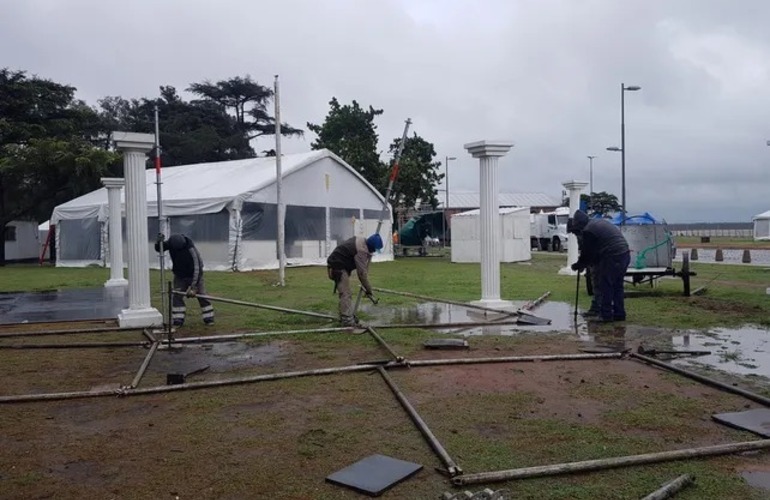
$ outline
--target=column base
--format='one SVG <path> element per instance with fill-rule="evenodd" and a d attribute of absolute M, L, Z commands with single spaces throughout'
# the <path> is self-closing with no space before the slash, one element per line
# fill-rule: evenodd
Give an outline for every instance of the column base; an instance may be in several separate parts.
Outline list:
<path fill-rule="evenodd" d="M 118 316 L 118 321 L 120 328 L 141 328 L 155 326 L 163 326 L 163 317 L 159 311 L 151 307 L 140 309 L 124 309 Z"/>
<path fill-rule="evenodd" d="M 469 302 L 472 305 L 483 307 L 491 309 L 503 310 L 512 312 L 515 311 L 514 303 L 512 301 L 508 301 L 499 299 L 481 299 L 481 300 Z"/>
<path fill-rule="evenodd" d="M 124 287 L 128 285 L 128 281 L 124 278 L 112 278 L 108 280 L 107 280 L 104 285 L 106 287 Z"/>
<path fill-rule="evenodd" d="M 572 270 L 570 266 L 566 266 L 562 268 L 558 271 L 558 275 L 574 276 L 578 274 L 577 271 Z"/>

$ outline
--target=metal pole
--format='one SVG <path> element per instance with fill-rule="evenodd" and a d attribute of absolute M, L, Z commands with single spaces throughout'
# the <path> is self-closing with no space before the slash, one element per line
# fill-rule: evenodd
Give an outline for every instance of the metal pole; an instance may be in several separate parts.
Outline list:
<path fill-rule="evenodd" d="M 404 361 L 404 357 L 397 354 L 393 350 L 370 325 L 367 330 L 376 341 L 381 344 L 396 361 L 400 363 Z"/>
<path fill-rule="evenodd" d="M 298 314 L 333 320 L 338 319 L 334 316 L 325 314 L 279 307 L 237 300 L 229 299 L 207 295 L 199 294 L 195 296 L 213 301 L 216 301 L 233 304 L 278 311 Z M 174 291 L 173 294 L 180 295 L 184 295 L 184 292 Z"/>
<path fill-rule="evenodd" d="M 16 332 L 6 332 L 0 333 L 0 338 L 21 337 L 43 336 L 56 335 L 80 334 L 114 332 L 128 332 L 140 330 L 140 328 L 125 329 L 118 327 L 105 327 L 101 328 L 77 329 L 69 329 L 51 330 L 27 332 L 18 331 Z"/>
<path fill-rule="evenodd" d="M 168 316 L 169 320 L 167 323 L 167 329 L 166 329 L 168 345 L 170 346 L 173 339 L 173 327 L 172 323 L 173 311 L 173 288 L 172 283 L 170 280 L 167 285 L 168 295 L 168 305 L 167 303 L 168 311 Z"/>
<path fill-rule="evenodd" d="M 450 160 L 447 154 L 445 157 L 445 200 L 442 221 L 443 243 L 445 247 L 447 244 L 447 226 L 446 222 L 447 218 L 447 210 L 449 206 L 449 162 Z"/>
<path fill-rule="evenodd" d="M 499 363 L 518 362 L 533 362 L 556 361 L 573 361 L 603 359 L 616 359 L 621 358 L 625 355 L 619 351 L 615 353 L 598 353 L 576 354 L 550 355 L 514 356 L 504 357 L 468 358 L 441 359 L 425 360 L 415 360 L 409 361 L 409 365 L 413 367 L 422 366 L 435 366 L 465 364 Z"/>
<path fill-rule="evenodd" d="M 745 390 L 687 370 L 680 368 L 669 363 L 663 362 L 654 358 L 636 353 L 631 353 L 629 356 L 645 362 L 674 372 L 684 376 L 714 387 L 739 395 L 759 403 L 770 408 L 770 398 Z"/>
<path fill-rule="evenodd" d="M 402 292 L 373 287 L 373 290 L 383 293 L 400 295 L 424 300 L 445 303 L 478 310 L 511 316 L 514 315 L 522 314 L 522 311 L 511 311 L 484 307 L 473 304 L 450 300 L 437 298 L 406 292 Z"/>
<path fill-rule="evenodd" d="M 505 481 L 509 480 L 551 476 L 580 472 L 595 471 L 643 464 L 664 462 L 692 458 L 721 455 L 770 448 L 770 439 L 766 439 L 739 443 L 735 443 L 687 449 L 610 458 L 523 468 L 462 475 L 452 479 L 453 483 L 459 486 L 463 485 Z"/>
<path fill-rule="evenodd" d="M 593 208 L 593 195 L 594 191 L 593 182 L 593 159 L 597 157 L 594 155 L 588 155 L 587 157 L 589 160 L 589 183 L 590 187 L 589 202 L 590 205 L 589 208 Z"/>
<path fill-rule="evenodd" d="M 450 456 L 413 407 L 382 367 L 376 368 L 393 393 L 406 411 L 428 443 L 445 465 L 450 476 L 455 476 L 463 472 Z"/>
<path fill-rule="evenodd" d="M 163 238 L 158 238 L 159 242 L 160 286 L 161 284 L 161 314 L 164 314 L 166 310 L 165 303 L 166 298 L 165 291 L 165 279 L 164 275 L 165 261 L 165 248 L 164 250 L 165 236 L 163 229 L 163 219 L 161 179 L 161 157 L 159 127 L 159 113 L 157 103 L 154 108 L 155 130 L 155 155 L 157 214 L 158 222 L 158 234 Z M 165 318 L 170 324 L 171 317 Z"/>
<path fill-rule="evenodd" d="M 642 500 L 665 500 L 670 498 L 683 489 L 694 482 L 694 478 L 688 474 L 684 474 L 665 484 L 661 488 L 644 497 Z"/>
<path fill-rule="evenodd" d="M 29 344 L 0 344 L 0 349 L 56 349 L 79 348 L 98 348 L 131 347 L 147 347 L 150 343 L 146 341 L 136 341 L 132 342 L 85 342 L 63 343 L 51 343 Z"/>
<path fill-rule="evenodd" d="M 170 385 L 131 389 L 124 388 L 100 390 L 76 391 L 60 393 L 40 393 L 11 396 L 0 396 L 0 404 L 11 403 L 43 401 L 86 398 L 110 396 L 127 396 L 159 393 L 237 385 L 258 382 L 279 380 L 309 376 L 368 371 L 378 368 L 380 365 L 370 364 L 358 365 L 309 370 L 250 376 L 235 378 Z"/>
<path fill-rule="evenodd" d="M 313 334 L 336 333 L 347 333 L 351 329 L 347 327 L 333 327 L 331 328 L 323 328 L 296 330 L 274 331 L 250 333 L 246 333 L 219 335 L 192 337 L 187 337 L 174 340 L 178 344 L 191 344 L 207 342 L 224 342 L 239 339 L 255 337 L 283 335 L 296 334 Z"/>
<path fill-rule="evenodd" d="M 394 157 L 394 162 L 385 195 L 383 200 L 383 204 L 381 213 L 375 233 L 379 234 L 381 229 L 382 224 L 387 212 L 390 197 L 395 179 L 397 178 L 399 167 L 399 162 L 406 143 L 409 126 L 412 122 L 409 118 L 405 121 L 405 125 L 401 141 Z"/>
<path fill-rule="evenodd" d="M 281 128 L 280 105 L 280 97 L 278 75 L 275 75 L 274 94 L 275 120 L 275 139 L 277 202 L 277 246 L 279 265 L 279 286 L 285 286 L 285 267 L 286 263 L 285 246 L 285 213 L 282 198 L 282 181 L 281 148 Z"/>
<path fill-rule="evenodd" d="M 160 344 L 160 342 L 155 341 L 152 345 L 148 353 L 138 371 L 129 388 L 133 388 L 137 387 L 143 376 Z"/>
<path fill-rule="evenodd" d="M 622 190 L 621 194 L 622 198 L 622 212 L 623 220 L 625 221 L 627 212 L 626 201 L 625 158 L 626 149 L 625 142 L 625 134 L 624 111 L 624 103 L 625 87 L 623 83 L 621 83 L 621 178 Z"/>

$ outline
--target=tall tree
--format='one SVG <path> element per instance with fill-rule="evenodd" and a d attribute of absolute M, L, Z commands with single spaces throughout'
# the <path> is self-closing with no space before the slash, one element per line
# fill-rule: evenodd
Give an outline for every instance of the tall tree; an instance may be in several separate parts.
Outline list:
<path fill-rule="evenodd" d="M 585 204 L 588 209 L 588 215 L 591 216 L 597 214 L 603 217 L 609 216 L 613 213 L 620 212 L 622 211 L 622 206 L 615 195 L 605 192 L 598 192 L 591 195 L 581 194 L 581 204 Z"/>
<path fill-rule="evenodd" d="M 435 209 L 438 204 L 436 186 L 441 182 L 445 175 L 439 172 L 441 162 L 434 161 L 436 154 L 434 145 L 416 134 L 406 139 L 406 143 L 399 164 L 398 178 L 393 188 L 392 199 L 397 206 L 414 207 L 418 201 Z M 401 142 L 401 138 L 395 138 L 389 149 L 391 154 L 395 154 Z M 381 181 L 386 184 L 390 168 L 385 164 L 385 178 Z"/>
<path fill-rule="evenodd" d="M 33 219 L 39 222 L 48 218 L 55 205 L 96 188 L 101 176 L 119 171 L 119 162 L 114 154 L 95 146 L 93 142 L 98 135 L 99 119 L 92 109 L 73 97 L 76 88 L 7 69 L 0 69 L 0 228 L 16 219 Z M 0 266 L 5 264 L 5 232 L 0 230 Z"/>
<path fill-rule="evenodd" d="M 377 127 L 374 123 L 374 118 L 382 114 L 383 110 L 376 109 L 371 106 L 367 109 L 362 108 L 357 101 L 353 100 L 351 104 L 341 105 L 334 96 L 329 103 L 330 109 L 322 125 L 307 123 L 308 129 L 317 134 L 317 138 L 311 145 L 312 149 L 329 149 L 358 171 L 362 176 L 384 194 L 385 180 L 382 175 L 383 169 L 377 149 L 378 143 Z"/>
<path fill-rule="evenodd" d="M 118 97 L 108 97 L 99 101 L 99 113 L 103 127 L 102 137 L 114 130 L 121 130 L 150 133 L 154 132 L 154 107 L 159 107 L 160 140 L 163 157 L 163 164 L 167 166 L 248 158 L 256 156 L 246 136 L 238 129 L 235 119 L 226 113 L 222 107 L 210 101 L 185 102 L 178 94 L 173 86 L 160 86 L 160 98 L 152 99 L 147 98 L 128 100 Z"/>
<path fill-rule="evenodd" d="M 228 113 L 232 113 L 235 117 L 238 129 L 244 133 L 249 141 L 265 135 L 275 135 L 275 118 L 268 112 L 268 105 L 272 102 L 274 91 L 268 87 L 263 86 L 253 80 L 248 75 L 244 77 L 235 77 L 213 83 L 207 80 L 201 83 L 193 83 L 187 90 L 198 96 L 205 101 L 213 102 L 223 107 Z M 282 123 L 281 136 L 303 136 L 303 131 Z"/>

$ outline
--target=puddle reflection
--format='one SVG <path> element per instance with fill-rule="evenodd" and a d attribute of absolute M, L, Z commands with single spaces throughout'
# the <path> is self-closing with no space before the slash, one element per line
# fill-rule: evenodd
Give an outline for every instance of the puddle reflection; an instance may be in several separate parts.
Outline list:
<path fill-rule="evenodd" d="M 770 329 L 761 327 L 747 326 L 736 329 L 718 328 L 706 331 L 687 331 L 649 327 L 623 323 L 611 323 L 607 324 L 587 321 L 579 315 L 575 318 L 573 304 L 547 301 L 532 311 L 535 316 L 552 320 L 550 325 L 494 325 L 494 320 L 502 316 L 456 305 L 432 302 L 402 307 L 364 306 L 362 310 L 371 324 L 416 324 L 471 323 L 489 321 L 490 325 L 436 329 L 437 332 L 466 336 L 487 335 L 514 335 L 540 333 L 570 335 L 580 341 L 582 349 L 598 349 L 622 351 L 628 349 L 635 350 L 640 346 L 662 350 L 711 351 L 712 355 L 674 358 L 671 362 L 683 367 L 708 367 L 733 374 L 765 377 L 770 378 Z M 514 302 L 516 308 L 522 307 L 526 302 Z"/>

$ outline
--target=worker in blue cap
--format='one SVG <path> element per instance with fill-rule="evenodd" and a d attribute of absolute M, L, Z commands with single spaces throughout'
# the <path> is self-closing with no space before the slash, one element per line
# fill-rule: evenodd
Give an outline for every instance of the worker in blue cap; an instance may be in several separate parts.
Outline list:
<path fill-rule="evenodd" d="M 624 301 L 624 277 L 630 262 L 630 255 L 628 243 L 619 228 L 605 219 L 589 219 L 586 213 L 578 209 L 568 223 L 568 232 L 575 234 L 579 243 L 579 258 L 571 267 L 573 271 L 581 272 L 587 268 L 594 266 L 598 272 L 598 278 L 594 290 L 598 288 L 599 312 L 598 320 L 603 322 L 626 321 L 626 313 Z"/>
<path fill-rule="evenodd" d="M 372 297 L 372 289 L 368 279 L 368 268 L 372 255 L 383 248 L 383 241 L 379 234 L 373 234 L 367 238 L 359 237 L 353 237 L 345 241 L 336 247 L 327 259 L 327 267 L 328 277 L 335 282 L 335 290 L 339 296 L 339 318 L 342 326 L 355 326 L 356 320 L 353 315 L 350 279 L 351 274 L 355 270 L 368 299 Z"/>

